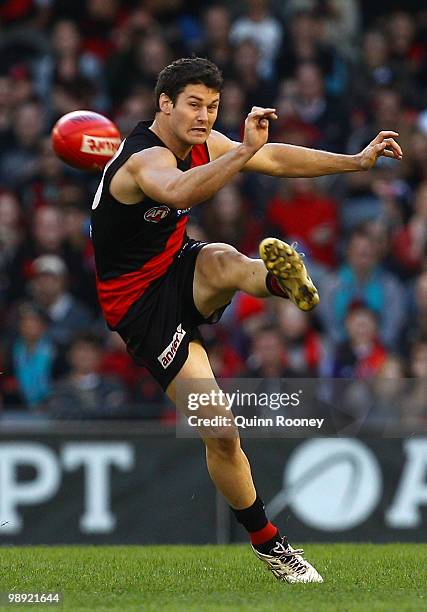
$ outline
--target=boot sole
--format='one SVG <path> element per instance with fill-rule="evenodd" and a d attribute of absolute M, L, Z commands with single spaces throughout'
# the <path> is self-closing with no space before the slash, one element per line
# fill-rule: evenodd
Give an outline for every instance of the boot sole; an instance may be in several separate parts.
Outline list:
<path fill-rule="evenodd" d="M 308 273 L 301 256 L 297 252 L 292 246 L 276 238 L 266 238 L 259 244 L 259 254 L 266 267 L 278 280 L 281 286 L 288 295 L 291 300 L 303 311 L 311 311 L 319 302 L 319 294 Z"/>

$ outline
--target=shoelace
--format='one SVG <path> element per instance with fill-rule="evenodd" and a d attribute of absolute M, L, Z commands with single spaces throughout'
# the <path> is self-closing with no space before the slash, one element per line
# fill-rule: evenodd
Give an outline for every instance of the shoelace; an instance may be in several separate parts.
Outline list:
<path fill-rule="evenodd" d="M 301 574 L 306 572 L 307 568 L 305 564 L 298 559 L 297 555 L 302 556 L 304 553 L 303 549 L 296 549 L 290 550 L 289 545 L 286 538 L 284 536 L 281 542 L 278 542 L 272 550 L 272 553 L 277 553 L 277 559 L 292 568 L 296 572 Z"/>
<path fill-rule="evenodd" d="M 301 258 L 305 258 L 305 253 L 297 251 L 298 243 L 299 242 L 295 241 L 291 243 L 291 248 L 292 248 L 297 252 Z"/>

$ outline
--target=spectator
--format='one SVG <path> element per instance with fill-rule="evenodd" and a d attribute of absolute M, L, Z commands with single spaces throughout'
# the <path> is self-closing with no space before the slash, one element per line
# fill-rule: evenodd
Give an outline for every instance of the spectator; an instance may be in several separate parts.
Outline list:
<path fill-rule="evenodd" d="M 287 353 L 287 349 L 280 329 L 275 325 L 266 325 L 254 333 L 252 340 L 252 347 L 246 365 L 244 376 L 254 378 L 286 378 L 299 377 L 301 373 L 294 370 L 289 366 L 289 361 Z"/>
<path fill-rule="evenodd" d="M 68 277 L 68 285 L 71 292 L 91 306 L 93 298 L 93 281 L 90 269 L 87 269 L 81 255 L 74 245 L 66 239 L 66 228 L 64 212 L 54 206 L 42 206 L 36 211 L 34 216 L 29 239 L 20 246 L 10 264 L 10 276 L 14 280 L 9 284 L 7 297 L 9 304 L 25 296 L 28 281 L 32 273 L 32 263 L 37 256 L 44 254 L 56 255 L 62 259 L 67 269 Z"/>
<path fill-rule="evenodd" d="M 246 109 L 244 93 L 239 83 L 234 80 L 226 80 L 221 93 L 221 102 L 218 120 L 218 130 L 222 132 L 231 139 L 238 141 L 241 137 L 243 126 L 243 121 Z"/>
<path fill-rule="evenodd" d="M 158 384 L 151 376 L 146 369 L 136 366 L 127 351 L 125 343 L 116 332 L 112 332 L 107 335 L 107 341 L 102 352 L 102 358 L 99 372 L 103 375 L 118 378 L 126 390 L 126 394 L 132 404 L 135 415 L 144 418 L 169 419 L 171 407 L 169 401 Z"/>
<path fill-rule="evenodd" d="M 238 43 L 233 54 L 233 62 L 231 74 L 232 78 L 238 82 L 245 96 L 244 111 L 247 114 L 253 106 L 272 107 L 276 94 L 276 86 L 273 80 L 259 73 L 257 66 L 259 58 L 259 50 L 255 42 L 249 39 L 245 39 Z"/>
<path fill-rule="evenodd" d="M 338 346 L 334 353 L 330 376 L 340 378 L 355 378 L 359 379 L 370 378 L 376 374 L 387 358 L 387 353 L 378 336 L 378 322 L 375 312 L 361 303 L 355 302 L 349 309 L 345 321 L 347 339 Z"/>
<path fill-rule="evenodd" d="M 30 291 L 37 306 L 48 315 L 50 321 L 49 334 L 59 348 L 65 350 L 68 344 L 77 333 L 90 327 L 93 319 L 88 309 L 71 294 L 67 290 L 67 269 L 63 260 L 55 255 L 41 255 L 32 263 L 33 277 L 30 282 Z"/>
<path fill-rule="evenodd" d="M 354 44 L 359 33 L 361 18 L 360 11 L 361 13 L 360 4 L 357 0 L 327 0 L 327 2 L 318 2 L 321 13 L 322 23 L 322 34 L 325 41 L 332 44 L 342 52 L 344 51 L 348 57 L 354 52 Z"/>
<path fill-rule="evenodd" d="M 61 187 L 67 182 L 66 173 L 66 165 L 54 154 L 51 143 L 50 137 L 44 137 L 39 144 L 39 162 L 37 172 L 31 182 L 22 191 L 22 200 L 26 213 L 33 215 L 38 208 L 45 206 L 54 206 L 61 201 Z"/>
<path fill-rule="evenodd" d="M 346 430 L 346 434 L 359 434 L 365 431 L 374 431 L 379 434 L 395 435 L 401 433 L 400 415 L 409 390 L 405 373 L 404 363 L 398 355 L 389 355 L 370 379 L 365 379 L 349 384 L 340 385 L 340 391 L 344 392 L 338 400 L 346 409 L 347 414 L 353 418 L 352 431 Z"/>
<path fill-rule="evenodd" d="M 23 238 L 23 226 L 19 201 L 13 191 L 0 192 L 0 270 L 5 271 L 6 266 L 8 266 L 13 258 Z"/>
<path fill-rule="evenodd" d="M 48 334 L 49 318 L 35 304 L 26 302 L 19 305 L 18 314 L 18 335 L 6 352 L 4 368 L 5 372 L 3 383 L 3 393 L 5 407 L 11 407 L 15 408 L 22 404 L 33 411 L 41 409 L 51 390 L 56 354 L 56 349 Z"/>
<path fill-rule="evenodd" d="M 292 382 L 283 379 L 289 379 L 309 376 L 309 373 L 302 370 L 294 370 L 290 365 L 287 347 L 279 327 L 274 324 L 267 324 L 256 331 L 252 337 L 252 344 L 246 364 L 241 376 L 256 380 L 256 390 L 271 397 L 272 393 L 291 393 L 295 391 Z M 259 416 L 272 417 L 272 411 L 268 405 L 264 406 L 260 405 L 255 410 Z M 280 413 L 289 416 L 293 416 L 291 407 L 282 406 Z M 311 402 L 303 407 L 311 412 L 313 408 Z M 301 416 L 301 407 L 299 407 L 297 415 Z M 247 408 L 253 413 L 254 408 L 248 406 Z"/>
<path fill-rule="evenodd" d="M 413 433 L 426 428 L 427 424 L 427 343 L 426 340 L 414 343 L 411 351 L 410 362 L 410 376 L 413 377 L 409 390 L 404 402 L 401 406 L 401 423 L 406 433 Z"/>
<path fill-rule="evenodd" d="M 152 91 L 159 71 L 172 60 L 171 50 L 162 36 L 152 29 L 146 32 L 138 29 L 130 45 L 125 47 L 120 53 L 111 57 L 106 66 L 110 94 L 115 104 L 122 103 L 124 99 L 133 93 L 136 85 L 141 85 Z"/>
<path fill-rule="evenodd" d="M 407 178 L 412 185 L 416 185 L 422 181 L 427 180 L 427 130 L 423 129 L 424 130 L 418 130 L 412 134 L 408 142 L 408 153 L 405 166 Z"/>
<path fill-rule="evenodd" d="M 414 209 L 414 213 L 406 225 L 395 232 L 392 243 L 393 255 L 400 269 L 404 276 L 412 275 L 417 272 L 420 272 L 424 259 L 427 254 L 427 180 L 419 184 L 415 196 Z"/>
<path fill-rule="evenodd" d="M 100 370 L 102 358 L 102 346 L 98 338 L 90 333 L 85 333 L 74 338 L 69 349 L 68 356 L 71 369 L 68 375 L 57 382 L 53 389 L 48 405 L 48 413 L 52 418 L 64 420 L 73 419 L 79 419 L 126 418 L 131 412 L 125 390 L 123 386 L 118 379 L 100 374 Z"/>
<path fill-rule="evenodd" d="M 232 47 L 230 41 L 230 10 L 224 5 L 216 4 L 207 7 L 203 14 L 204 30 L 204 43 L 199 55 L 208 57 L 225 72 L 227 70 L 232 61 Z"/>
<path fill-rule="evenodd" d="M 11 80 L 11 98 L 12 108 L 17 108 L 23 104 L 31 102 L 34 96 L 34 90 L 30 72 L 26 64 L 18 64 L 13 66 L 9 73 Z"/>
<path fill-rule="evenodd" d="M 356 128 L 350 136 L 347 148 L 350 153 L 356 153 L 365 147 L 375 136 L 380 131 L 384 129 L 389 129 L 393 125 L 393 130 L 399 133 L 399 141 L 404 150 L 410 152 L 410 141 L 413 131 L 410 113 L 405 112 L 406 109 L 402 92 L 394 87 L 381 86 L 370 90 L 369 105 L 365 112 L 366 113 L 361 126 Z M 395 168 L 394 160 L 384 159 L 377 168 L 384 167 Z M 406 159 L 403 164 L 401 172 L 406 171 L 406 164 L 410 161 Z"/>
<path fill-rule="evenodd" d="M 261 239 L 261 229 L 260 225 L 248 212 L 246 204 L 243 199 L 236 182 L 232 182 L 221 189 L 215 196 L 209 206 L 206 206 L 203 212 L 203 224 L 209 241 L 224 242 L 230 244 L 246 255 L 250 255 L 257 251 L 258 245 Z"/>
<path fill-rule="evenodd" d="M 397 75 L 391 63 L 388 41 L 384 33 L 379 30 L 370 30 L 365 33 L 363 39 L 361 61 L 353 63 L 353 72 L 351 81 L 352 103 L 354 109 L 366 109 L 369 104 L 369 97 L 373 89 L 380 87 L 390 87 L 402 75 Z"/>
<path fill-rule="evenodd" d="M 79 253 L 82 260 L 88 257 L 88 251 L 92 252 L 91 243 L 88 230 L 89 226 L 89 218 L 87 208 L 83 206 L 78 200 L 67 203 L 63 208 L 64 230 L 65 238 L 75 251 Z"/>
<path fill-rule="evenodd" d="M 230 319 L 225 318 L 224 323 L 228 325 L 229 337 L 233 345 L 242 359 L 247 359 L 251 349 L 252 340 L 258 331 L 272 323 L 272 313 L 266 301 L 256 297 L 239 292 L 230 306 L 231 310 L 228 316 Z"/>
<path fill-rule="evenodd" d="M 272 138 L 277 141 L 299 146 L 314 147 L 319 135 L 316 127 L 305 122 L 299 115 L 296 101 L 297 95 L 297 85 L 294 79 L 282 81 L 275 104 L 278 112 L 278 120 L 274 122 L 271 127 L 272 133 Z"/>
<path fill-rule="evenodd" d="M 34 72 L 36 91 L 39 97 L 48 101 L 54 83 L 75 91 L 84 86 L 90 84 L 91 88 L 95 83 L 94 97 L 90 107 L 95 110 L 108 111 L 108 105 L 106 97 L 105 81 L 103 71 L 103 65 L 94 53 L 83 48 L 83 42 L 76 24 L 68 19 L 61 19 L 54 24 L 51 37 L 52 49 L 50 53 L 45 55 L 43 59 L 36 64 Z"/>
<path fill-rule="evenodd" d="M 289 241 L 298 241 L 301 249 L 317 262 L 329 268 L 333 267 L 336 262 L 336 250 L 338 238 L 338 224 L 336 202 L 316 188 L 317 184 L 314 179 L 299 178 L 291 181 L 281 181 L 279 193 L 268 203 L 267 212 L 267 219 L 270 226 L 272 235 L 282 235 Z"/>
<path fill-rule="evenodd" d="M 0 146 L 3 151 L 10 143 L 12 128 L 12 111 L 13 107 L 12 98 L 12 84 L 9 76 L 0 74 Z"/>
<path fill-rule="evenodd" d="M 230 36 L 231 42 L 238 45 L 245 40 L 253 40 L 260 51 L 259 58 L 257 64 L 257 68 L 261 76 L 266 79 L 274 78 L 274 63 L 279 50 L 282 38 L 282 28 L 280 23 L 272 14 L 269 9 L 269 0 L 246 0 L 246 13 L 236 20 L 232 26 Z"/>
<path fill-rule="evenodd" d="M 294 103 L 294 107 L 299 118 L 318 132 L 315 141 L 315 146 L 319 148 L 338 152 L 343 150 L 347 133 L 347 121 L 344 107 L 338 99 L 326 93 L 325 78 L 319 66 L 312 62 L 305 62 L 298 65 L 295 72 L 296 89 Z"/>
<path fill-rule="evenodd" d="M 13 115 L 13 134 L 10 148 L 1 152 L 0 159 L 0 183 L 13 188 L 21 187 L 30 181 L 36 176 L 38 169 L 38 145 L 44 129 L 43 121 L 44 117 L 43 110 L 39 102 L 33 100 L 24 103 L 15 109 Z"/>
<path fill-rule="evenodd" d="M 0 322 L 3 317 L 3 309 L 7 302 L 7 294 L 10 282 L 9 273 L 10 265 L 16 255 L 24 236 L 23 227 L 19 202 L 13 191 L 0 192 Z"/>
<path fill-rule="evenodd" d="M 141 119 L 145 120 L 154 117 L 154 98 L 151 91 L 145 87 L 139 86 L 134 88 L 131 94 L 123 100 L 123 102 L 117 111 L 116 118 L 116 123 L 119 128 L 122 137 L 126 137 Z"/>
<path fill-rule="evenodd" d="M 361 301 L 375 313 L 379 320 L 379 334 L 382 341 L 388 347 L 395 347 L 403 324 L 405 309 L 405 295 L 397 279 L 383 269 L 379 260 L 376 246 L 364 231 L 356 231 L 351 235 L 347 248 L 346 260 L 336 273 L 331 276 L 324 286 L 320 312 L 327 331 L 332 340 L 338 343 L 343 341 L 345 336 L 344 322 L 351 303 L 357 300 Z"/>
<path fill-rule="evenodd" d="M 405 325 L 403 329 L 400 344 L 402 352 L 406 357 L 410 354 L 410 349 L 416 342 L 427 341 L 427 269 L 417 278 L 414 288 L 413 304 L 405 321 Z"/>
<path fill-rule="evenodd" d="M 285 341 L 287 349 L 288 364 L 291 369 L 301 375 L 308 375 L 311 377 L 317 377 L 319 373 L 319 367 L 324 353 L 320 334 L 314 329 L 310 317 L 297 308 L 294 304 L 286 300 L 277 300 L 275 303 L 277 319 L 281 334 Z"/>
<path fill-rule="evenodd" d="M 229 335 L 225 327 L 221 326 L 216 328 L 206 328 L 204 335 L 204 339 L 212 369 L 217 379 L 239 377 L 243 371 L 244 363 L 242 359 L 231 343 Z"/>
<path fill-rule="evenodd" d="M 115 48 L 114 41 L 111 34 L 120 23 L 125 16 L 122 7 L 123 3 L 118 0 L 88 0 L 84 3 L 85 7 L 85 13 L 79 16 L 83 35 L 83 49 L 95 55 L 100 61 L 104 61 L 108 58 Z"/>
<path fill-rule="evenodd" d="M 387 29 L 392 58 L 394 63 L 401 66 L 405 70 L 415 71 L 419 66 L 419 61 L 422 57 L 415 41 L 416 28 L 414 18 L 409 13 L 402 11 L 397 11 L 389 17 L 387 25 Z"/>
<path fill-rule="evenodd" d="M 332 94 L 342 94 L 346 83 L 347 70 L 345 62 L 331 46 L 327 39 L 321 40 L 321 24 L 318 17 L 308 10 L 301 10 L 293 14 L 290 19 L 289 30 L 284 39 L 277 63 L 277 71 L 281 77 L 293 78 L 298 65 L 302 63 L 310 62 L 319 66 L 326 78 L 327 91 Z"/>

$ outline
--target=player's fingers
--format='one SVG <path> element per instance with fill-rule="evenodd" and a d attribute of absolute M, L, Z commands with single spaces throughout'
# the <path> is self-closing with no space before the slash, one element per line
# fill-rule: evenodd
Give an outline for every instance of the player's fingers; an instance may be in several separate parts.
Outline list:
<path fill-rule="evenodd" d="M 277 114 L 273 113 L 269 115 L 266 115 L 262 116 L 257 120 L 260 121 L 264 119 L 269 120 L 276 120 L 278 118 Z"/>
<path fill-rule="evenodd" d="M 375 154 L 378 155 L 382 154 L 385 149 L 387 145 L 387 143 L 383 142 L 376 144 L 374 147 Z"/>
<path fill-rule="evenodd" d="M 248 125 L 249 125 L 253 122 L 260 127 L 264 128 L 263 129 L 268 127 L 268 121 L 271 120 L 275 120 L 278 118 L 276 114 L 272 114 L 266 116 L 262 114 L 253 114 L 255 115 L 250 114 L 247 118 Z"/>
<path fill-rule="evenodd" d="M 384 140 L 387 143 L 387 147 L 395 152 L 397 157 L 402 157 L 403 153 L 401 148 L 399 144 L 392 138 L 388 138 Z"/>
<path fill-rule="evenodd" d="M 256 113 L 252 114 L 252 113 L 248 115 L 248 121 L 259 122 L 263 119 L 267 119 L 273 118 L 272 116 L 261 114 Z"/>
<path fill-rule="evenodd" d="M 259 109 L 248 114 L 248 118 L 251 119 L 258 120 L 261 118 L 269 118 L 273 116 L 271 115 L 275 115 L 275 110 L 277 109 L 272 109 L 268 108 L 270 109 Z"/>
<path fill-rule="evenodd" d="M 383 154 L 383 156 L 391 158 L 396 159 L 396 156 L 395 152 L 387 149 L 384 149 Z"/>
<path fill-rule="evenodd" d="M 373 142 L 374 143 L 378 143 L 384 141 L 384 139 L 389 138 L 395 138 L 399 136 L 400 135 L 396 132 L 392 131 L 381 131 L 376 137 Z"/>
<path fill-rule="evenodd" d="M 251 113 L 255 112 L 268 113 L 275 112 L 276 110 L 276 108 L 269 108 L 253 106 L 251 109 Z"/>

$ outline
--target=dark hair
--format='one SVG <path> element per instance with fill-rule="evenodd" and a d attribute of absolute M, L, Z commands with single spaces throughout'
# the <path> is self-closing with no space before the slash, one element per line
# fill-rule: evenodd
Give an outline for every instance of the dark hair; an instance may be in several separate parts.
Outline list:
<path fill-rule="evenodd" d="M 370 241 L 372 240 L 368 233 L 367 228 L 365 224 L 361 224 L 352 230 L 348 238 L 347 245 L 348 246 L 353 240 L 361 238 Z"/>
<path fill-rule="evenodd" d="M 40 308 L 36 303 L 28 301 L 23 301 L 18 304 L 17 311 L 18 316 L 20 320 L 28 316 L 35 316 L 47 326 L 52 322 L 47 312 Z"/>
<path fill-rule="evenodd" d="M 99 350 L 103 348 L 103 341 L 99 334 L 92 331 L 88 330 L 86 331 L 82 331 L 75 334 L 72 339 L 70 344 L 70 348 L 74 348 L 77 345 L 81 343 L 87 344 Z"/>
<path fill-rule="evenodd" d="M 377 324 L 379 324 L 379 316 L 377 312 L 371 307 L 367 303 L 360 299 L 355 299 L 349 304 L 347 312 L 345 318 L 347 319 L 355 313 L 363 312 L 368 314 L 374 319 Z"/>
<path fill-rule="evenodd" d="M 160 95 L 164 93 L 175 103 L 178 96 L 188 84 L 204 84 L 207 88 L 220 91 L 222 87 L 223 81 L 221 72 L 217 66 L 207 59 L 196 57 L 190 58 L 182 58 L 173 62 L 167 66 L 160 72 L 155 88 L 155 111 L 160 113 L 159 100 Z"/>

